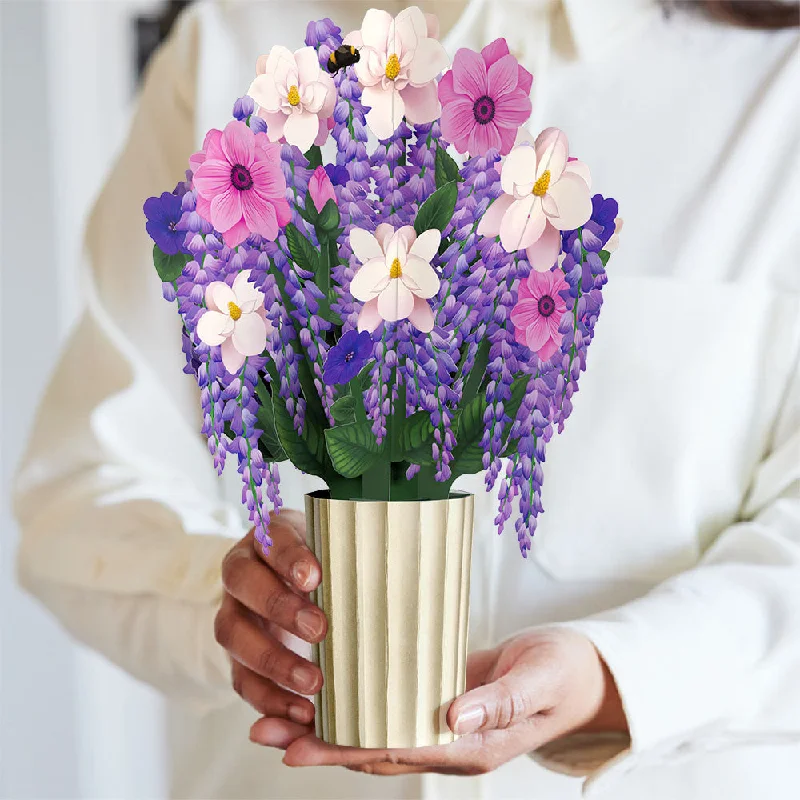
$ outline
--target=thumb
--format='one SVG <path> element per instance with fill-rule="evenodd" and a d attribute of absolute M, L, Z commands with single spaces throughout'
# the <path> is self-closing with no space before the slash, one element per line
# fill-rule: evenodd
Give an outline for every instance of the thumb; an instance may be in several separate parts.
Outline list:
<path fill-rule="evenodd" d="M 532 649 L 522 653 L 506 673 L 489 683 L 467 692 L 454 700 L 447 712 L 448 725 L 458 735 L 468 734 L 480 730 L 504 729 L 524 720 L 553 705 L 553 664 L 544 654 Z"/>

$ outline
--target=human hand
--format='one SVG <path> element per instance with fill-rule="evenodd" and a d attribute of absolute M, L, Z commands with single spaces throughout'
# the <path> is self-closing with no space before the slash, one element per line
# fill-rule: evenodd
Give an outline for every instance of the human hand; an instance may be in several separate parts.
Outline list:
<path fill-rule="evenodd" d="M 447 713 L 447 722 L 451 729 L 462 736 L 452 744 L 410 749 L 365 749 L 327 745 L 310 733 L 289 741 L 285 723 L 266 716 L 251 726 L 251 740 L 262 744 L 286 749 L 284 763 L 290 766 L 340 765 L 363 772 L 388 775 L 409 772 L 433 772 L 468 775 L 486 773 L 520 755 L 531 752 L 546 743 L 576 731 L 626 731 L 627 723 L 613 678 L 589 639 L 568 629 L 553 628 L 526 632 L 513 637 L 494 649 L 470 654 L 467 666 L 467 692 L 453 701 Z"/>
<path fill-rule="evenodd" d="M 281 741 L 288 742 L 309 732 L 314 713 L 313 704 L 301 694 L 312 695 L 321 689 L 322 675 L 318 667 L 287 648 L 293 635 L 311 643 L 322 641 L 327 631 L 327 621 L 322 611 L 307 599 L 306 594 L 317 587 L 321 579 L 320 565 L 305 543 L 305 520 L 301 512 L 285 510 L 270 519 L 270 532 L 273 542 L 269 555 L 265 558 L 251 531 L 228 552 L 222 563 L 223 599 L 215 620 L 215 638 L 231 657 L 233 687 L 239 695 L 259 712 L 284 725 Z"/>

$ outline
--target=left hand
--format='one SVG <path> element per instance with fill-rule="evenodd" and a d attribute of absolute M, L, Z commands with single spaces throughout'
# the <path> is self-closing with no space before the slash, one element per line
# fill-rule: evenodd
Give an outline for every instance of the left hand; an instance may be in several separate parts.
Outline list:
<path fill-rule="evenodd" d="M 285 749 L 284 763 L 290 766 L 339 765 L 367 773 L 390 775 L 409 772 L 432 772 L 467 775 L 486 773 L 522 754 L 528 753 L 547 743 L 575 731 L 626 731 L 628 725 L 613 678 L 590 640 L 568 629 L 555 628 L 529 631 L 513 637 L 496 648 L 471 654 L 467 666 L 467 692 L 454 700 L 447 712 L 448 726 L 461 737 L 452 744 L 406 749 L 365 749 L 330 745 L 320 741 L 307 727 L 264 716 L 250 728 L 253 742 Z"/>

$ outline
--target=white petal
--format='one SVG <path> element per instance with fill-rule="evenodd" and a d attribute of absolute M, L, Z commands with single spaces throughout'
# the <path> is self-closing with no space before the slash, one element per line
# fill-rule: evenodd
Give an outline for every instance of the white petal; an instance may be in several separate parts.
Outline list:
<path fill-rule="evenodd" d="M 353 228 L 350 233 L 349 240 L 350 246 L 354 254 L 363 264 L 373 259 L 382 259 L 384 256 L 384 250 L 375 235 L 365 230 L 358 228 Z"/>
<path fill-rule="evenodd" d="M 426 25 L 421 11 L 416 7 L 411 7 L 402 10 L 393 21 L 388 32 L 386 47 L 388 54 L 395 53 L 401 58 L 405 53 L 413 53 L 418 46 L 419 38 L 418 32 L 420 18 L 422 22 L 422 30 L 426 32 Z"/>
<path fill-rule="evenodd" d="M 387 278 L 389 273 L 382 255 L 379 259 L 373 259 L 366 262 L 357 270 L 350 285 L 350 292 L 353 297 L 361 301 L 368 301 L 376 295 Z"/>
<path fill-rule="evenodd" d="M 379 140 L 388 139 L 398 127 L 405 113 L 404 101 L 393 85 L 384 90 L 381 86 L 365 86 L 362 95 L 363 105 L 371 107 L 366 116 L 366 121 L 369 127 Z"/>
<path fill-rule="evenodd" d="M 233 322 L 230 316 L 213 310 L 207 310 L 200 318 L 197 325 L 197 334 L 201 341 L 210 346 L 214 346 L 219 345 L 229 337 L 233 330 Z"/>
<path fill-rule="evenodd" d="M 591 216 L 592 210 L 590 191 L 583 179 L 577 175 L 569 173 L 564 173 L 559 181 L 549 187 L 548 196 L 556 203 L 556 215 L 547 213 L 551 223 L 560 230 L 572 230 L 586 223 Z"/>
<path fill-rule="evenodd" d="M 416 295 L 426 299 L 434 296 L 439 289 L 440 281 L 435 271 L 428 262 L 410 253 L 402 270 L 402 278 L 407 287 Z"/>
<path fill-rule="evenodd" d="M 384 10 L 370 9 L 365 14 L 360 31 L 362 40 L 364 45 L 375 49 L 384 52 L 386 51 L 387 41 L 389 30 L 392 23 L 392 18 L 390 14 Z"/>
<path fill-rule="evenodd" d="M 409 67 L 408 75 L 410 81 L 413 85 L 420 86 L 428 83 L 449 66 L 450 61 L 446 51 L 441 43 L 434 39 L 427 38 L 420 40 L 414 53 L 414 57 Z"/>
<path fill-rule="evenodd" d="M 534 270 L 542 272 L 550 270 L 558 258 L 561 248 L 561 236 L 559 231 L 548 222 L 541 236 L 532 244 L 526 248 L 527 258 Z"/>
<path fill-rule="evenodd" d="M 419 297 L 415 296 L 413 309 L 409 315 L 409 320 L 417 329 L 423 333 L 428 333 L 433 329 L 434 323 L 434 316 L 433 311 L 427 301 Z"/>
<path fill-rule="evenodd" d="M 309 46 L 298 49 L 294 54 L 298 75 L 299 85 L 304 85 L 317 81 L 321 70 L 316 51 L 313 47 Z"/>
<path fill-rule="evenodd" d="M 550 177 L 551 183 L 560 179 L 566 165 L 569 153 L 568 140 L 565 133 L 559 129 L 550 127 L 540 133 L 536 140 L 535 147 L 538 162 L 535 178 L 538 179 L 546 170 L 550 171 Z"/>
<path fill-rule="evenodd" d="M 371 333 L 376 329 L 382 320 L 377 307 L 379 299 L 375 298 L 364 304 L 358 318 L 358 328 L 359 332 L 365 330 Z"/>
<path fill-rule="evenodd" d="M 378 310 L 382 318 L 386 321 L 392 322 L 407 318 L 413 309 L 414 303 L 414 296 L 400 279 L 392 279 L 378 298 Z"/>
<path fill-rule="evenodd" d="M 586 164 L 578 160 L 568 161 L 565 167 L 565 172 L 575 174 L 582 178 L 589 188 L 590 190 L 592 184 L 590 170 Z"/>
<path fill-rule="evenodd" d="M 350 33 L 345 36 L 343 40 L 343 44 L 348 45 L 352 45 L 356 47 L 356 48 L 360 48 L 364 46 L 363 38 L 359 29 Z"/>
<path fill-rule="evenodd" d="M 534 183 L 537 164 L 537 157 L 535 149 L 526 145 L 521 145 L 513 148 L 503 164 L 501 175 L 501 185 L 505 194 L 514 195 L 514 188 L 516 184 Z"/>
<path fill-rule="evenodd" d="M 363 47 L 360 52 L 360 59 L 356 64 L 354 68 L 357 77 L 360 83 L 364 86 L 372 86 L 376 84 L 381 83 L 385 76 L 385 59 L 385 55 L 381 56 L 381 54 L 373 48 Z"/>
<path fill-rule="evenodd" d="M 221 349 L 222 361 L 227 370 L 232 373 L 237 373 L 241 368 L 246 357 L 238 351 L 233 343 L 231 338 L 227 338 L 222 344 Z"/>
<path fill-rule="evenodd" d="M 287 142 L 298 147 L 302 153 L 307 151 L 313 143 L 319 131 L 319 120 L 316 114 L 307 111 L 303 111 L 299 113 L 294 113 L 288 116 L 284 128 L 284 136 Z"/>
<path fill-rule="evenodd" d="M 244 314 L 251 313 L 259 308 L 263 307 L 264 300 L 264 296 L 249 279 L 251 274 L 251 270 L 244 270 L 235 278 L 232 289 L 236 299 L 236 304 Z"/>
<path fill-rule="evenodd" d="M 385 247 L 388 241 L 395 232 L 393 226 L 387 223 L 381 223 L 376 227 L 374 235 L 382 250 L 382 252 L 385 252 Z"/>
<path fill-rule="evenodd" d="M 405 263 L 409 248 L 409 230 L 410 226 L 403 226 L 395 232 L 386 244 L 385 253 L 385 262 L 389 270 L 395 259 L 397 259 L 402 267 Z M 411 227 L 411 232 L 415 237 L 415 233 Z"/>
<path fill-rule="evenodd" d="M 231 339 L 237 350 L 245 356 L 255 356 L 262 353 L 266 344 L 266 327 L 263 318 L 254 313 L 241 315 L 239 320 L 235 321 Z"/>
<path fill-rule="evenodd" d="M 227 314 L 229 310 L 229 303 L 236 303 L 236 296 L 230 287 L 222 281 L 215 281 L 208 285 L 205 292 L 206 306 L 211 309 Z"/>
<path fill-rule="evenodd" d="M 301 101 L 304 110 L 317 115 L 321 110 L 328 95 L 328 88 L 321 82 L 317 81 L 304 86 Z"/>
<path fill-rule="evenodd" d="M 281 46 L 274 46 L 271 50 L 265 66 L 265 75 L 272 76 L 276 85 L 280 87 L 287 84 L 287 79 L 291 74 L 296 76 L 297 70 L 295 58 L 293 53 L 285 47 Z"/>
<path fill-rule="evenodd" d="M 274 75 L 263 74 L 256 77 L 251 84 L 247 93 L 261 108 L 273 113 L 279 110 L 281 102 L 281 97 L 275 84 Z"/>
<path fill-rule="evenodd" d="M 481 236 L 495 237 L 499 234 L 502 219 L 506 212 L 514 201 L 512 195 L 504 194 L 494 200 L 482 217 L 477 228 L 477 234 Z"/>
<path fill-rule="evenodd" d="M 546 221 L 541 204 L 536 202 L 537 198 L 530 194 L 527 198 L 515 201 L 503 217 L 500 231 L 501 243 L 506 252 L 512 253 L 527 247 L 535 242 L 543 232 Z"/>
<path fill-rule="evenodd" d="M 435 229 L 429 229 L 418 236 L 411 246 L 410 253 L 422 259 L 427 262 L 431 261 L 437 253 L 441 242 L 441 234 L 439 230 Z"/>

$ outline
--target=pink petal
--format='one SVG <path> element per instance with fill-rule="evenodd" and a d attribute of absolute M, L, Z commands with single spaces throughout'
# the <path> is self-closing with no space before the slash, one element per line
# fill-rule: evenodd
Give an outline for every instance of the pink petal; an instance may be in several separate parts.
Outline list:
<path fill-rule="evenodd" d="M 561 236 L 558 230 L 547 221 L 544 231 L 537 241 L 527 247 L 526 252 L 527 258 L 533 269 L 539 272 L 549 270 L 553 266 L 561 250 Z"/>
<path fill-rule="evenodd" d="M 263 352 L 266 345 L 266 328 L 263 319 L 255 313 L 243 314 L 234 324 L 234 328 L 231 338 L 236 349 L 245 356 L 256 356 Z"/>
<path fill-rule="evenodd" d="M 273 241 L 278 237 L 278 223 L 274 205 L 271 199 L 262 195 L 256 190 L 242 192 L 241 200 L 243 216 L 249 230 Z"/>
<path fill-rule="evenodd" d="M 332 183 L 323 166 L 319 164 L 309 180 L 308 190 L 317 211 L 321 212 L 324 207 L 329 200 L 336 202 L 336 197 Z"/>
<path fill-rule="evenodd" d="M 535 142 L 535 147 L 537 158 L 537 169 L 536 176 L 537 180 L 547 169 L 549 171 L 551 184 L 561 177 L 567 162 L 569 151 L 568 139 L 562 130 L 550 127 L 540 133 Z"/>
<path fill-rule="evenodd" d="M 328 137 L 328 136 L 334 125 L 333 119 L 329 114 L 327 118 L 323 118 L 322 111 L 319 120 L 318 132 L 314 142 L 315 145 L 320 146 L 324 145 Z"/>
<path fill-rule="evenodd" d="M 515 201 L 503 217 L 500 230 L 501 243 L 504 249 L 510 253 L 527 247 L 538 239 L 544 229 L 546 218 L 541 209 L 541 204 L 535 203 L 536 197 L 530 196 L 524 199 Z"/>
<path fill-rule="evenodd" d="M 530 98 L 520 90 L 516 89 L 495 101 L 495 115 L 493 121 L 499 126 L 513 128 L 515 134 L 518 127 L 525 123 L 530 116 L 532 107 Z"/>
<path fill-rule="evenodd" d="M 541 361 L 548 361 L 556 352 L 559 349 L 563 335 L 559 333 L 556 337 L 549 338 L 541 348 L 536 352 Z"/>
<path fill-rule="evenodd" d="M 470 155 L 476 156 L 483 156 L 491 149 L 499 149 L 501 145 L 501 141 L 497 126 L 492 122 L 485 124 L 476 124 L 470 133 L 468 140 L 468 151 Z"/>
<path fill-rule="evenodd" d="M 526 69 L 519 64 L 518 71 L 518 88 L 522 89 L 527 94 L 529 94 L 531 90 L 533 79 L 533 75 Z"/>
<path fill-rule="evenodd" d="M 572 230 L 586 223 L 591 216 L 592 206 L 589 188 L 581 177 L 566 171 L 555 184 L 551 184 L 547 195 L 555 202 L 557 209 L 556 215 L 548 214 L 551 223 L 560 230 Z"/>
<path fill-rule="evenodd" d="M 289 144 L 297 146 L 303 152 L 307 151 L 311 146 L 318 133 L 319 125 L 318 117 L 315 114 L 305 111 L 298 113 L 293 113 L 288 116 L 284 128 L 284 137 Z"/>
<path fill-rule="evenodd" d="M 283 138 L 284 132 L 284 128 L 287 116 L 281 111 L 273 113 L 260 109 L 258 113 L 267 123 L 267 136 L 271 142 L 277 142 Z"/>
<path fill-rule="evenodd" d="M 221 143 L 223 151 L 231 164 L 238 164 L 248 167 L 252 164 L 255 154 L 255 142 L 253 133 L 244 122 L 232 121 L 226 127 L 222 134 Z"/>
<path fill-rule="evenodd" d="M 388 241 L 393 235 L 395 233 L 393 226 L 387 223 L 381 223 L 375 228 L 374 236 L 381 249 L 381 253 L 385 252 L 385 248 Z"/>
<path fill-rule="evenodd" d="M 210 200 L 198 192 L 196 204 L 196 211 L 203 219 L 209 222 L 211 221 L 211 207 Z"/>
<path fill-rule="evenodd" d="M 223 193 L 231 188 L 231 165 L 226 161 L 206 159 L 196 171 L 193 178 L 194 185 L 200 195 L 211 198 Z"/>
<path fill-rule="evenodd" d="M 517 88 L 518 80 L 518 63 L 516 58 L 509 54 L 501 58 L 489 67 L 487 74 L 487 87 L 489 96 L 493 98 L 495 102 L 500 98 L 512 92 Z"/>
<path fill-rule="evenodd" d="M 498 38 L 486 46 L 481 50 L 481 54 L 487 66 L 490 67 L 497 61 L 503 57 L 508 55 L 510 51 L 508 47 L 507 42 L 504 38 Z"/>
<path fill-rule="evenodd" d="M 222 344 L 230 334 L 230 325 L 231 319 L 229 315 L 213 310 L 207 310 L 198 320 L 196 332 L 201 341 L 210 346 L 216 346 Z"/>
<path fill-rule="evenodd" d="M 370 107 L 370 111 L 366 114 L 366 121 L 369 127 L 379 140 L 385 140 L 392 135 L 401 121 L 405 112 L 405 106 L 401 93 L 395 90 L 393 86 L 385 90 L 379 86 L 365 86 L 362 95 L 363 104 Z"/>
<path fill-rule="evenodd" d="M 494 200 L 494 201 L 483 214 L 477 230 L 478 235 L 494 237 L 499 234 L 502 219 L 506 212 L 514 202 L 514 197 L 504 194 Z"/>
<path fill-rule="evenodd" d="M 250 232 L 244 219 L 242 217 L 234 226 L 227 230 L 222 232 L 224 243 L 229 247 L 233 248 L 242 243 L 249 236 Z"/>
<path fill-rule="evenodd" d="M 440 38 L 440 28 L 438 18 L 435 14 L 425 13 L 426 29 L 426 35 L 431 38 L 438 39 Z"/>
<path fill-rule="evenodd" d="M 223 364 L 228 371 L 233 374 L 237 373 L 241 368 L 246 357 L 238 351 L 233 343 L 231 338 L 227 338 L 221 345 L 221 352 Z"/>
<path fill-rule="evenodd" d="M 537 314 L 536 318 L 525 329 L 525 337 L 527 346 L 533 351 L 536 352 L 550 339 L 550 333 L 545 318 Z"/>
<path fill-rule="evenodd" d="M 215 196 L 211 202 L 211 221 L 215 228 L 220 231 L 226 231 L 236 224 L 242 217 L 242 213 L 241 192 L 231 186 L 226 191 Z"/>
<path fill-rule="evenodd" d="M 413 124 L 426 124 L 435 120 L 440 116 L 442 109 L 439 100 L 436 85 L 433 81 L 422 86 L 407 85 L 400 93 L 405 104 L 407 120 Z"/>
<path fill-rule="evenodd" d="M 368 47 L 371 47 L 380 52 L 384 52 L 386 47 L 389 30 L 393 20 L 390 14 L 386 11 L 375 9 L 369 9 L 366 13 L 363 19 L 360 31 L 363 44 Z"/>
<path fill-rule="evenodd" d="M 408 71 L 409 81 L 418 87 L 430 83 L 435 77 L 449 66 L 449 58 L 446 51 L 440 42 L 432 38 L 422 38 L 418 43 Z M 437 87 L 433 86 L 435 93 Z"/>
<path fill-rule="evenodd" d="M 281 168 L 276 163 L 272 163 L 262 160 L 254 163 L 249 171 L 255 188 L 258 192 L 264 196 L 277 199 L 285 197 L 286 183 Z"/>
<path fill-rule="evenodd" d="M 461 48 L 456 53 L 453 64 L 454 82 L 454 87 L 457 92 L 469 96 L 473 101 L 486 94 L 487 84 L 487 75 L 485 62 L 480 54 L 466 48 Z"/>
<path fill-rule="evenodd" d="M 460 97 L 454 90 L 452 69 L 445 72 L 438 84 L 438 92 L 440 101 L 443 107 L 456 100 Z"/>
<path fill-rule="evenodd" d="M 422 333 L 428 333 L 433 329 L 434 323 L 434 316 L 433 311 L 427 301 L 415 295 L 412 310 L 408 317 L 409 321 Z"/>
<path fill-rule="evenodd" d="M 506 127 L 498 126 L 501 143 L 500 150 L 500 155 L 505 155 L 509 153 L 513 147 L 518 129 L 511 127 Z"/>
<path fill-rule="evenodd" d="M 469 135 L 476 123 L 473 111 L 473 101 L 461 95 L 454 95 L 457 99 L 448 102 L 443 100 L 443 107 L 441 120 L 442 136 L 448 141 L 452 142 L 458 152 L 463 153 L 467 151 Z"/>
<path fill-rule="evenodd" d="M 278 199 L 273 199 L 273 206 L 276 212 L 277 220 L 279 226 L 284 227 L 292 220 L 292 212 L 288 202 L 285 198 L 280 198 Z"/>
<path fill-rule="evenodd" d="M 371 333 L 378 327 L 382 320 L 377 308 L 378 300 L 375 298 L 364 304 L 358 318 L 358 330 L 361 331 L 365 330 Z"/>
<path fill-rule="evenodd" d="M 400 279 L 391 279 L 387 287 L 381 293 L 378 298 L 378 310 L 382 318 L 386 321 L 392 322 L 407 318 L 414 306 L 414 296 Z"/>
<path fill-rule="evenodd" d="M 209 130 L 204 139 L 203 150 L 206 154 L 207 159 L 224 160 L 224 154 L 221 145 L 222 130 L 216 129 Z"/>

